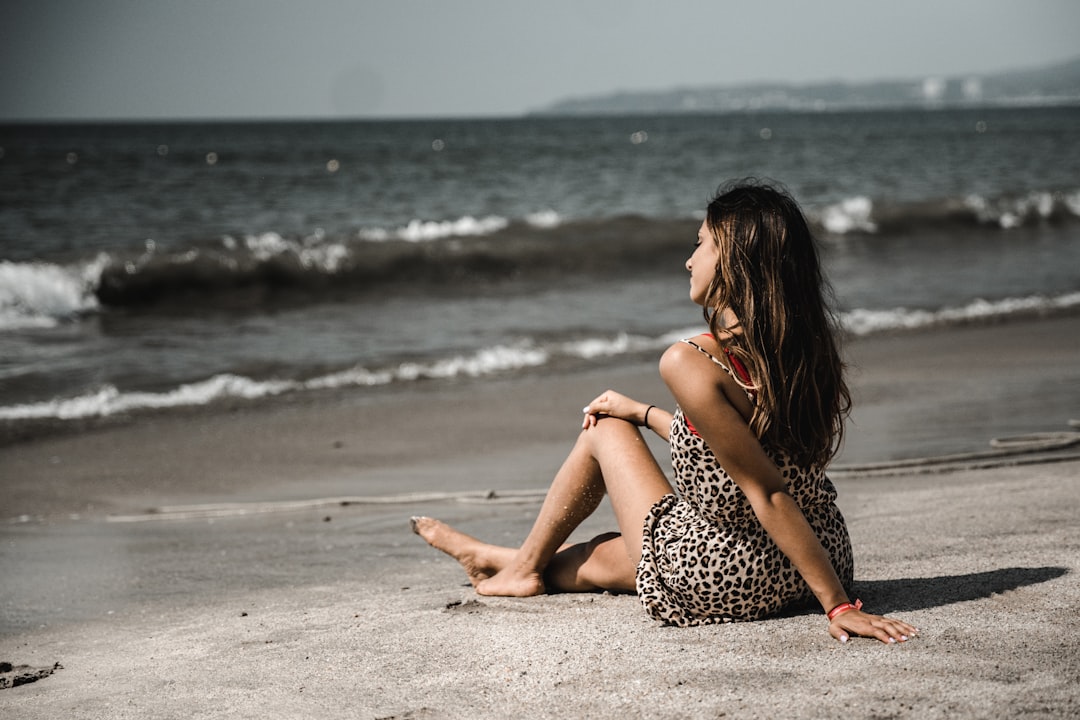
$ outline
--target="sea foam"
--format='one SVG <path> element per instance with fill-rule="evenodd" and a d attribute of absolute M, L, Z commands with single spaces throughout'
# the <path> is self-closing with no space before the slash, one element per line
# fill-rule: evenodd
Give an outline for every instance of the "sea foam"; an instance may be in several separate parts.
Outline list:
<path fill-rule="evenodd" d="M 827 206 L 820 211 L 820 222 L 828 232 L 836 234 L 844 234 L 857 231 L 873 233 L 877 231 L 877 225 L 871 220 L 873 209 L 873 203 L 868 197 L 860 196 L 855 196 Z"/>
<path fill-rule="evenodd" d="M 1080 189 L 1069 193 L 1060 193 L 1045 191 L 1034 191 L 1018 197 L 1004 197 L 992 200 L 976 194 L 970 194 L 964 198 L 964 204 L 974 215 L 980 223 L 997 225 L 1003 229 L 1011 229 L 1035 222 L 1045 221 L 1063 213 L 1080 216 Z"/>
<path fill-rule="evenodd" d="M 362 229 L 358 234 L 361 239 L 372 241 L 403 240 L 409 242 L 426 242 L 451 237 L 482 236 L 494 233 L 507 227 L 510 222 L 505 218 L 493 215 L 477 219 L 471 216 L 464 216 L 455 220 L 439 221 L 423 221 L 415 218 L 405 226 L 390 230 L 379 228 Z"/>
<path fill-rule="evenodd" d="M 614 356 L 654 349 L 666 345 L 665 336 L 655 338 L 625 333 L 620 333 L 613 338 L 599 337 L 566 342 L 561 345 L 561 352 L 568 356 L 589 359 Z"/>
<path fill-rule="evenodd" d="M 405 225 L 391 229 L 383 228 L 366 228 L 358 231 L 359 239 L 377 242 L 392 240 L 401 240 L 409 242 L 429 242 L 448 238 L 490 235 L 505 229 L 510 225 L 510 220 L 502 216 L 490 215 L 479 218 L 469 215 L 452 220 L 437 221 L 414 219 Z M 562 224 L 563 219 L 555 210 L 547 209 L 525 215 L 524 221 L 527 225 L 542 229 L 552 229 Z"/>
<path fill-rule="evenodd" d="M 63 266 L 44 262 L 24 263 L 0 261 L 0 331 L 40 327 L 54 327 L 61 322 L 98 309 L 98 302 L 94 292 L 100 280 L 101 272 L 108 262 L 108 256 L 103 254 L 85 265 Z"/>
<path fill-rule="evenodd" d="M 854 335 L 865 335 L 894 330 L 914 330 L 923 328 L 999 318 L 1006 318 L 1013 315 L 1045 312 L 1080 307 L 1080 291 L 1049 297 L 1040 295 L 1017 298 L 1008 298 L 995 301 L 977 299 L 963 306 L 929 310 L 897 308 L 879 310 L 855 309 L 841 314 L 841 325 Z"/>
<path fill-rule="evenodd" d="M 1008 230 L 1059 219 L 1080 217 L 1080 190 L 1066 191 L 1039 190 L 1020 195 L 1006 195 L 990 198 L 973 193 L 960 198 L 946 198 L 910 203 L 886 204 L 881 218 L 877 216 L 874 200 L 864 196 L 853 196 L 819 208 L 808 210 L 808 216 L 818 222 L 829 234 L 840 235 L 857 232 L 877 234 L 890 234 L 910 232 L 913 227 L 933 228 L 944 223 L 950 225 L 965 219 L 977 225 L 991 225 Z"/>
<path fill-rule="evenodd" d="M 163 392 L 121 391 L 111 384 L 77 397 L 0 407 L 0 420 L 58 419 L 63 420 L 107 416 L 134 411 L 202 405 L 229 398 L 253 400 L 287 393 L 385 385 L 430 380 L 481 377 L 545 366 L 560 357 L 587 361 L 661 350 L 677 340 L 701 333 L 702 327 L 686 327 L 655 336 L 623 333 L 541 344 L 528 339 L 512 344 L 482 348 L 470 354 L 460 354 L 424 362 L 404 362 L 383 369 L 358 366 L 304 380 L 282 379 L 259 380 L 232 374 L 221 374 Z M 1054 296 L 1033 296 L 990 301 L 978 299 L 961 306 L 927 310 L 901 308 L 881 309 L 855 309 L 841 314 L 841 325 L 857 337 L 895 330 L 911 330 L 1080 307 L 1080 291 Z"/>
<path fill-rule="evenodd" d="M 265 262 L 284 255 L 295 256 L 300 265 L 309 269 L 318 269 L 332 274 L 338 271 L 349 256 L 349 251 L 344 245 L 334 242 L 325 242 L 321 231 L 300 241 L 286 239 L 274 231 L 260 234 L 244 236 L 243 247 L 258 261 Z M 237 241 L 228 235 L 222 242 L 225 249 L 234 250 L 237 246 Z"/>
<path fill-rule="evenodd" d="M 548 229 L 558 227 L 563 222 L 561 217 L 556 211 L 548 209 L 526 215 L 526 223 L 534 227 Z"/>
<path fill-rule="evenodd" d="M 69 420 L 92 417 L 104 417 L 131 411 L 205 405 L 215 401 L 232 398 L 252 400 L 293 392 L 333 389 L 353 386 L 366 387 L 427 379 L 449 379 L 457 377 L 476 377 L 541 365 L 549 361 L 549 353 L 526 342 L 512 346 L 496 346 L 482 349 L 471 355 L 458 355 L 425 363 L 407 362 L 390 369 L 372 370 L 360 366 L 306 380 L 271 379 L 259 380 L 233 374 L 220 374 L 199 382 L 184 384 L 174 389 L 162 392 L 121 391 L 113 385 L 107 385 L 95 391 L 80 396 L 12 406 L 0 407 L 0 420 L 60 419 Z"/>

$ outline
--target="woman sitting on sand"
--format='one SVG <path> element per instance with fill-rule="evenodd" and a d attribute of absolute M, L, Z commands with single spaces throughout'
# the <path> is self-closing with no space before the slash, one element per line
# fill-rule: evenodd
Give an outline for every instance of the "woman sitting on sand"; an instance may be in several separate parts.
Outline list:
<path fill-rule="evenodd" d="M 875 637 L 884 642 L 904 642 L 918 631 L 904 622 L 866 613 L 846 594 L 853 575 L 851 546 L 844 520 L 835 504 L 836 490 L 823 471 L 839 444 L 850 399 L 823 294 L 824 284 L 814 241 L 798 205 L 786 193 L 750 181 L 723 191 L 710 203 L 686 269 L 690 272 L 690 299 L 703 307 L 710 332 L 672 345 L 661 357 L 660 371 L 677 404 L 674 414 L 609 390 L 588 403 L 579 439 L 554 479 L 532 529 L 519 549 L 489 545 L 428 517 L 412 518 L 413 529 L 430 544 L 459 560 L 479 595 L 528 596 L 547 592 L 636 591 L 647 612 L 664 623 L 680 626 L 761 618 L 814 595 L 829 617 L 829 634 L 845 643 L 851 634 Z M 607 533 L 582 544 L 563 545 L 572 531 L 597 508 L 606 490 L 622 533 Z M 670 442 L 675 484 L 669 483 L 638 430 L 650 429 Z"/>

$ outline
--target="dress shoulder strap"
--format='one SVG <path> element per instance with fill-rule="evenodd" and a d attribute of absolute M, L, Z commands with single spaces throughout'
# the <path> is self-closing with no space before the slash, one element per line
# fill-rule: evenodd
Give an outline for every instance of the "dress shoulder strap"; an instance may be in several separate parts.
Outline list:
<path fill-rule="evenodd" d="M 749 392 L 753 392 L 752 382 L 749 374 L 744 365 L 733 355 L 729 352 L 725 350 L 725 354 L 731 366 L 722 362 L 702 347 L 690 339 L 684 338 L 680 342 L 690 345 L 706 356 L 714 363 L 719 366 L 727 373 L 735 379 Z"/>
<path fill-rule="evenodd" d="M 689 338 L 685 338 L 680 341 L 691 346 L 706 356 L 715 363 L 726 369 L 726 365 L 720 361 L 714 356 L 702 347 Z"/>

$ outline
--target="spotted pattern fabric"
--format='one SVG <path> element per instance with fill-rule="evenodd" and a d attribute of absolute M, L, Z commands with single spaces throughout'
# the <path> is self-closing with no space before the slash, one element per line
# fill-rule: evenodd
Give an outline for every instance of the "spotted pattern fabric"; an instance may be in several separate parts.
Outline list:
<path fill-rule="evenodd" d="M 666 495 L 652 507 L 645 521 L 642 555 L 636 574 L 637 593 L 648 614 L 666 624 L 680 626 L 759 619 L 812 596 L 807 584 L 759 523 L 746 496 L 719 463 L 702 438 L 692 431 L 680 408 L 675 410 L 670 437 L 675 493 Z M 803 468 L 790 463 L 783 454 L 767 447 L 763 448 L 780 469 L 790 493 L 825 548 L 843 585 L 850 586 L 853 575 L 852 551 L 845 521 L 835 504 L 836 490 L 821 467 Z M 687 341 L 731 374 L 729 367 L 695 344 Z"/>

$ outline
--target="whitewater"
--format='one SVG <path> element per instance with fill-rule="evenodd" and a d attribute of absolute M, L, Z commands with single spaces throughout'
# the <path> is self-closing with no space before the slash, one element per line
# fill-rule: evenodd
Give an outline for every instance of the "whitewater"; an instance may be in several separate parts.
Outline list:
<path fill-rule="evenodd" d="M 1078 312 L 1080 292 L 1080 108 L 982 109 L 947 111 L 334 123 L 60 125 L 0 127 L 0 422 L 72 420 L 319 392 L 365 392 L 373 388 L 520 374 L 654 356 L 668 343 L 701 327 L 700 311 L 687 302 L 684 264 L 708 197 L 723 180 L 753 175 L 783 182 L 802 203 L 818 237 L 843 329 L 853 337 Z"/>

